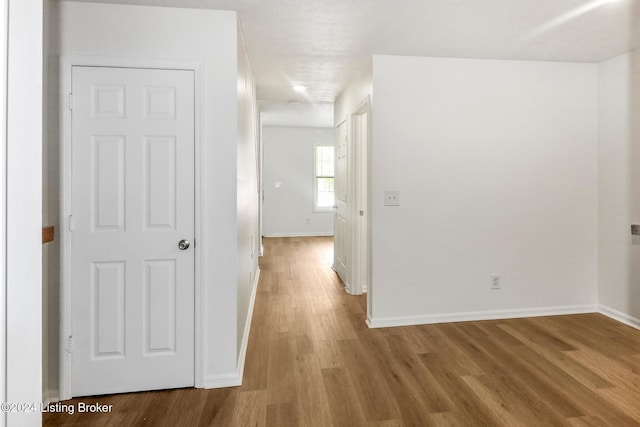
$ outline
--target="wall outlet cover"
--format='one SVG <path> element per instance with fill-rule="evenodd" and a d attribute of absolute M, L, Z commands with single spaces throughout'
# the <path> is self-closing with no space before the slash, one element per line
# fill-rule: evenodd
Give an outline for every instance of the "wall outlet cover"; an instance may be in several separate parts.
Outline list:
<path fill-rule="evenodd" d="M 384 196 L 384 205 L 387 206 L 400 206 L 399 191 L 385 191 Z"/>
<path fill-rule="evenodd" d="M 494 274 L 492 274 L 491 277 L 491 289 L 493 290 L 497 290 L 501 289 L 501 279 L 500 275 Z"/>

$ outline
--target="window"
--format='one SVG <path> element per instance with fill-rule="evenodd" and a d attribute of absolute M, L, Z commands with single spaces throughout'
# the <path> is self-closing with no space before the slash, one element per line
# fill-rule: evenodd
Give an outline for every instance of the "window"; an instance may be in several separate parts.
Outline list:
<path fill-rule="evenodd" d="M 331 210 L 334 204 L 334 146 L 327 146 L 317 145 L 315 148 L 315 174 L 314 185 L 315 189 L 314 194 L 314 209 L 320 211 L 326 211 Z"/>

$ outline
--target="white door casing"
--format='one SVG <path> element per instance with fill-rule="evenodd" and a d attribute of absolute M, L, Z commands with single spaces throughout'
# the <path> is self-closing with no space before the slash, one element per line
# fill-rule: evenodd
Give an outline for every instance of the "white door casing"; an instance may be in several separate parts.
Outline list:
<path fill-rule="evenodd" d="M 349 285 L 347 279 L 347 255 L 349 246 L 348 241 L 349 230 L 348 223 L 348 163 L 349 159 L 348 152 L 348 144 L 347 121 L 344 121 L 338 125 L 336 130 L 335 161 L 335 183 L 334 187 L 335 193 L 334 224 L 334 269 L 340 277 L 349 291 Z"/>
<path fill-rule="evenodd" d="M 18 403 L 27 402 L 34 405 L 42 399 L 43 372 L 42 331 L 42 240 L 40 232 L 42 225 L 42 205 L 43 83 L 43 2 L 36 0 L 13 0 L 0 2 L 0 100 L 0 181 L 0 284 L 0 402 Z M 2 410 L 0 414 L 0 426 L 39 426 L 42 422 L 42 414 L 38 411 L 15 412 Z"/>
<path fill-rule="evenodd" d="M 353 236 L 352 240 L 353 244 L 352 268 L 352 275 L 351 286 L 353 294 L 361 294 L 368 291 L 369 273 L 369 245 L 368 222 L 369 215 L 368 198 L 368 149 L 369 143 L 368 98 L 359 106 L 351 116 L 353 157 L 353 208 Z"/>
<path fill-rule="evenodd" d="M 192 386 L 194 379 L 194 74 L 190 71 L 77 66 L 72 71 L 73 105 L 72 118 L 71 229 L 71 316 L 72 343 L 71 394 L 75 396 Z M 187 239 L 192 245 L 185 250 L 178 250 L 178 241 Z"/>

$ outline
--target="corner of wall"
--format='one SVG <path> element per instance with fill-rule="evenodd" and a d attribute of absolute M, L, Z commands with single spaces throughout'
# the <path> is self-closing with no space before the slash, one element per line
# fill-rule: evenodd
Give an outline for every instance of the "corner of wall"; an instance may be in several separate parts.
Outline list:
<path fill-rule="evenodd" d="M 204 381 L 203 388 L 207 389 L 212 388 L 233 387 L 242 385 L 245 364 L 251 325 L 260 273 L 260 269 L 257 268 L 254 281 L 252 287 L 251 296 L 248 309 L 248 313 L 243 330 L 243 333 L 238 354 L 236 371 L 222 374 L 206 376 Z"/>
<path fill-rule="evenodd" d="M 598 298 L 601 313 L 637 328 L 637 319 L 640 314 L 640 270 L 637 266 L 640 260 L 640 237 L 630 235 L 630 225 L 640 223 L 639 174 L 636 166 L 640 158 L 640 151 L 637 147 L 640 128 L 636 119 L 640 113 L 640 49 L 598 63 Z"/>
<path fill-rule="evenodd" d="M 640 319 L 637 318 L 607 306 L 600 304 L 598 307 L 598 312 L 601 314 L 619 322 L 634 328 L 640 330 Z"/>
<path fill-rule="evenodd" d="M 241 21 L 237 16 L 236 21 L 237 108 L 236 149 L 236 166 L 237 184 L 236 191 L 237 207 L 236 211 L 237 241 L 236 302 L 236 351 L 237 361 L 235 374 L 221 378 L 209 383 L 241 383 L 255 297 L 259 274 L 258 260 L 259 234 L 259 198 L 258 177 L 259 163 L 258 116 L 255 83 L 245 44 Z"/>

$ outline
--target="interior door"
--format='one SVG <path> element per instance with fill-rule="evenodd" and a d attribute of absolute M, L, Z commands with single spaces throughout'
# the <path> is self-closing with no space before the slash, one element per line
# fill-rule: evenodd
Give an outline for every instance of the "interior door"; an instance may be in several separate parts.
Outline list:
<path fill-rule="evenodd" d="M 194 386 L 194 77 L 193 71 L 90 67 L 72 67 L 72 215 L 70 219 L 72 251 L 72 396 L 78 396 Z"/>
<path fill-rule="evenodd" d="M 347 263 L 348 233 L 348 207 L 347 203 L 348 191 L 348 146 L 347 123 L 346 121 L 340 124 L 337 128 L 337 138 L 335 151 L 336 155 L 335 164 L 335 179 L 334 183 L 335 197 L 334 220 L 334 269 L 348 288 L 347 275 Z"/>

